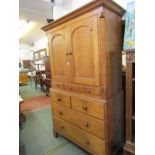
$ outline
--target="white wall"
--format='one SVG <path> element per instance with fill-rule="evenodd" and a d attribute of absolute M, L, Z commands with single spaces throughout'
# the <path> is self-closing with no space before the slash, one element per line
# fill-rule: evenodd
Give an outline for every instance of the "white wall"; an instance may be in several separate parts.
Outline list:
<path fill-rule="evenodd" d="M 66 2 L 59 4 L 61 5 L 56 5 L 54 6 L 53 15 L 54 19 L 57 19 L 67 14 L 75 9 L 76 9 L 87 3 L 91 1 L 94 1 L 92 0 L 67 0 L 69 1 L 64 1 Z"/>
<path fill-rule="evenodd" d="M 25 44 L 20 44 L 19 49 L 19 60 L 32 60 L 33 59 L 33 55 L 31 47 L 32 49 L 32 47 Z"/>
<path fill-rule="evenodd" d="M 49 56 L 48 52 L 49 54 L 48 47 L 48 41 L 47 37 L 45 37 L 35 42 L 33 47 L 32 48 L 33 52 L 37 51 L 41 49 L 46 48 L 47 49 L 47 53 Z"/>
<path fill-rule="evenodd" d="M 61 5 L 56 5 L 54 6 L 53 15 L 54 19 L 57 19 L 76 9 L 92 1 L 95 1 L 93 0 L 69 0 L 67 1 L 63 2 L 65 3 L 61 3 Z M 127 0 L 114 0 L 115 2 L 124 8 L 126 8 L 126 1 L 129 1 Z"/>
<path fill-rule="evenodd" d="M 31 51 L 26 51 L 28 50 L 24 51 L 26 50 L 19 50 L 19 59 L 22 60 L 32 60 L 33 59 L 33 55 Z"/>
<path fill-rule="evenodd" d="M 29 46 L 24 44 L 20 44 L 19 55 L 19 60 L 23 60 L 26 59 L 24 60 L 28 59 L 32 60 L 33 58 L 33 52 L 38 51 L 38 50 L 46 48 L 47 50 L 47 55 L 49 55 L 48 45 L 48 41 L 47 37 L 45 37 L 35 42 L 33 46 Z"/>

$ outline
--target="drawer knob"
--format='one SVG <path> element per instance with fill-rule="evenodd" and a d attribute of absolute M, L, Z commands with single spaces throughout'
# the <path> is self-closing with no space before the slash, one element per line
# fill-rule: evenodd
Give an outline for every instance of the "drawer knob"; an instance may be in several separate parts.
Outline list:
<path fill-rule="evenodd" d="M 68 52 L 70 53 L 66 53 L 66 56 L 72 55 L 72 52 Z"/>
<path fill-rule="evenodd" d="M 63 112 L 61 111 L 60 110 L 59 115 L 63 115 Z"/>
<path fill-rule="evenodd" d="M 87 105 L 83 105 L 82 108 L 83 110 L 87 111 L 88 109 Z"/>
<path fill-rule="evenodd" d="M 89 123 L 85 123 L 83 124 L 87 129 L 89 127 Z"/>
<path fill-rule="evenodd" d="M 64 129 L 64 126 L 60 126 L 60 129 Z"/>
<path fill-rule="evenodd" d="M 61 100 L 61 98 L 59 98 L 56 100 L 60 102 Z"/>
<path fill-rule="evenodd" d="M 91 92 L 91 90 L 87 90 L 86 92 L 90 94 Z"/>
<path fill-rule="evenodd" d="M 86 145 L 90 145 L 90 142 L 88 141 L 86 141 Z"/>

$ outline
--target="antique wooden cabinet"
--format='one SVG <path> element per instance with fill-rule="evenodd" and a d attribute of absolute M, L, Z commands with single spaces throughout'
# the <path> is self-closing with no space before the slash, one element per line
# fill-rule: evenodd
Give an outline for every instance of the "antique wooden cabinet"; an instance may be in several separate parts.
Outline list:
<path fill-rule="evenodd" d="M 123 142 L 123 100 L 121 67 L 122 33 L 122 16 L 125 12 L 122 8 L 112 1 L 108 0 L 98 0 L 90 3 L 51 23 L 42 28 L 47 34 L 49 40 L 49 44 L 51 65 L 52 79 L 51 100 L 54 129 L 53 130 L 56 137 L 58 133 L 63 135 L 71 140 L 92 154 L 97 155 L 111 155 L 117 152 L 118 148 L 122 146 Z"/>

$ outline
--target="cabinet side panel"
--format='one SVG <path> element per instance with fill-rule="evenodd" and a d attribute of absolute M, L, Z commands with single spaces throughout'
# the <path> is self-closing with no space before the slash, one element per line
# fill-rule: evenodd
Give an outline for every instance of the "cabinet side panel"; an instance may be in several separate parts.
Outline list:
<path fill-rule="evenodd" d="M 124 139 L 124 105 L 123 100 L 124 94 L 122 90 L 119 94 L 106 105 L 105 114 L 106 112 L 106 125 L 107 123 L 106 129 L 107 137 L 106 137 L 108 142 L 107 149 L 106 151 L 110 153 L 111 154 L 117 150 L 117 149 L 123 145 Z"/>
<path fill-rule="evenodd" d="M 109 98 L 117 94 L 122 88 L 122 49 L 122 21 L 121 17 L 116 14 L 112 12 L 107 9 L 105 9 L 105 18 L 106 36 L 106 47 L 107 51 L 106 56 L 107 62 L 106 75 L 107 73 L 106 80 L 106 88 L 107 98 Z"/>

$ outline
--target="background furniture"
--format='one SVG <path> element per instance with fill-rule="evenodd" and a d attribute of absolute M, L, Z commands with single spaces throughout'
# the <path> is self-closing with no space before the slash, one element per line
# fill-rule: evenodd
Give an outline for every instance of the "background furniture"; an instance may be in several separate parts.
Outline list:
<path fill-rule="evenodd" d="M 127 3 L 127 12 L 125 16 L 125 23 L 124 42 L 124 49 L 126 53 L 126 138 L 125 142 L 124 149 L 125 154 L 130 155 L 131 155 L 135 154 L 135 49 L 134 51 L 135 45 L 135 2 L 136 1 L 132 0 L 128 2 Z"/>
<path fill-rule="evenodd" d="M 41 91 L 45 92 L 44 91 L 44 79 L 45 71 L 37 71 L 35 77 L 34 78 L 36 90 L 38 87 L 39 84 L 40 86 Z"/>
<path fill-rule="evenodd" d="M 50 61 L 48 56 L 45 57 L 41 59 L 39 61 L 41 60 L 42 62 L 42 64 L 38 64 L 36 62 L 37 65 L 37 69 L 38 67 L 36 74 L 35 78 L 34 79 L 36 88 L 37 90 L 37 87 L 38 83 L 41 87 L 41 91 L 45 92 L 48 97 L 49 95 L 49 90 L 51 86 L 51 80 L 50 65 Z M 44 69 L 42 70 L 41 71 L 39 66 L 41 65 L 44 67 L 40 67 Z M 36 61 L 37 61 L 39 60 L 36 60 L 34 60 L 34 65 L 35 63 Z"/>
<path fill-rule="evenodd" d="M 33 53 L 34 60 L 38 60 L 43 59 L 47 57 L 47 52 L 46 48 L 42 49 L 41 49 Z"/>
<path fill-rule="evenodd" d="M 27 74 L 29 73 L 25 72 L 20 72 L 19 75 L 19 79 L 20 83 L 25 84 L 27 84 L 29 81 L 28 75 Z"/>
<path fill-rule="evenodd" d="M 22 125 L 25 120 L 26 120 L 25 116 L 21 111 L 21 105 L 24 101 L 22 97 L 19 95 L 19 126 L 21 130 L 22 126 Z"/>
<path fill-rule="evenodd" d="M 23 66 L 23 68 L 30 68 L 31 67 L 30 63 L 31 65 L 31 60 L 22 60 Z"/>
<path fill-rule="evenodd" d="M 46 78 L 44 79 L 45 89 L 46 87 L 45 91 L 47 97 L 48 96 L 51 94 L 49 93 L 51 86 L 51 78 L 50 65 L 50 60 L 48 56 L 45 61 L 45 73 L 46 77 L 45 75 Z"/>
<path fill-rule="evenodd" d="M 125 152 L 127 155 L 131 155 L 135 154 L 135 53 L 134 49 L 132 50 L 130 50 L 126 51 L 126 141 L 124 147 Z"/>
<path fill-rule="evenodd" d="M 61 134 L 68 138 L 89 152 L 94 155 L 111 155 L 117 152 L 118 149 L 123 146 L 123 112 L 123 102 L 122 79 L 121 48 L 122 50 L 122 16 L 125 12 L 122 8 L 112 1 L 102 0 L 94 1 L 71 13 L 53 22 L 42 28 L 47 33 L 49 40 L 50 57 L 52 77 L 52 87 L 51 91 L 52 111 L 54 128 L 53 132 L 55 136 Z"/>

